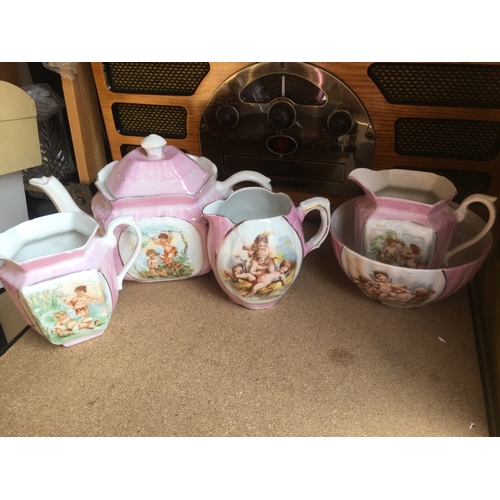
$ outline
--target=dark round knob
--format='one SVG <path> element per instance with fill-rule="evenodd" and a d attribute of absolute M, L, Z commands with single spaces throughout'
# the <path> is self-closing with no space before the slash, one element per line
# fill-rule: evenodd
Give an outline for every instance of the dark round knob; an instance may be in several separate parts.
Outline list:
<path fill-rule="evenodd" d="M 295 123 L 296 117 L 296 112 L 292 104 L 287 101 L 277 101 L 270 105 L 268 112 L 268 120 L 271 125 L 277 129 L 284 130 L 288 129 Z"/>
<path fill-rule="evenodd" d="M 353 123 L 352 119 L 349 113 L 343 111 L 339 111 L 333 113 L 328 120 L 328 127 L 330 131 L 334 134 L 339 136 L 346 134 L 351 130 Z"/>
<path fill-rule="evenodd" d="M 231 128 L 236 126 L 239 120 L 239 116 L 237 110 L 233 106 L 227 105 L 223 105 L 218 108 L 216 112 L 216 120 L 218 124 L 222 127 L 227 128 Z"/>

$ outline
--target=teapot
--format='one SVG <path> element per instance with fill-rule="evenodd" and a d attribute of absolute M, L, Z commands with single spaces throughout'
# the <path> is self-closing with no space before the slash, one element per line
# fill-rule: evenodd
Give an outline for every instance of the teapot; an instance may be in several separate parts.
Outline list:
<path fill-rule="evenodd" d="M 91 216 L 83 212 L 75 205 L 69 205 L 70 210 L 33 219 L 22 223 L 0 234 L 0 280 L 23 318 L 32 328 L 52 343 L 67 347 L 102 335 L 108 324 L 118 299 L 118 292 L 122 287 L 123 278 L 139 253 L 141 244 L 141 232 L 130 216 L 121 216 L 111 220 L 105 233 L 99 234 L 98 224 Z M 112 253 L 118 244 L 114 231 L 119 226 L 131 227 L 136 235 L 136 244 L 128 260 L 117 264 Z"/>
<path fill-rule="evenodd" d="M 489 232 L 496 218 L 495 197 L 479 194 L 469 195 L 458 207 L 451 202 L 457 193 L 456 187 L 445 177 L 429 172 L 395 169 L 376 171 L 364 168 L 352 170 L 348 178 L 358 184 L 364 191 L 366 195 L 356 198 L 354 226 L 355 250 L 370 259 L 396 266 L 422 269 L 439 268 L 448 265 L 450 257 L 479 241 Z M 458 224 L 466 217 L 469 205 L 476 202 L 484 204 L 488 209 L 489 217 L 484 227 L 475 235 L 451 249 L 449 247 Z"/>
<path fill-rule="evenodd" d="M 153 134 L 142 139 L 141 146 L 126 154 L 121 160 L 111 162 L 99 171 L 95 185 L 98 191 L 91 201 L 92 212 L 101 229 L 106 229 L 112 219 L 122 215 L 131 215 L 142 232 L 142 249 L 124 279 L 145 282 L 185 279 L 208 273 L 210 266 L 206 248 L 207 222 L 202 216 L 202 208 L 211 202 L 225 198 L 231 194 L 235 185 L 244 182 L 251 182 L 271 191 L 270 179 L 259 173 L 251 171 L 240 171 L 224 181 L 217 181 L 217 167 L 205 157 L 192 156 L 167 143 L 163 137 Z M 115 257 L 118 263 L 128 259 L 136 245 L 136 234 L 128 228 L 118 228 L 118 243 Z M 67 198 L 64 194 L 65 189 L 52 180 L 39 186 L 54 202 L 57 207 Z"/>

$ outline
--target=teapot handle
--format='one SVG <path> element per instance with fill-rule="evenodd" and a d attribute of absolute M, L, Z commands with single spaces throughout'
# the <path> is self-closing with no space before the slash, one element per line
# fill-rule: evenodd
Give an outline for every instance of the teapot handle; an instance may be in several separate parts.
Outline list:
<path fill-rule="evenodd" d="M 137 241 L 134 250 L 122 267 L 121 271 L 116 275 L 116 284 L 117 290 L 121 290 L 124 277 L 138 256 L 141 249 L 142 241 L 142 232 L 131 216 L 127 215 L 128 216 L 120 216 L 116 217 L 110 221 L 107 227 L 106 232 L 104 237 L 106 238 L 110 236 L 114 238 L 114 234 L 113 233 L 116 227 L 123 225 L 127 225 L 133 229 L 137 236 Z M 115 240 L 117 245 L 116 238 Z"/>
<path fill-rule="evenodd" d="M 224 198 L 231 193 L 232 189 L 236 184 L 244 182 L 252 182 L 268 190 L 272 191 L 271 179 L 258 172 L 248 170 L 244 170 L 234 174 L 224 181 L 217 181 L 217 188 Z"/>
<path fill-rule="evenodd" d="M 450 250 L 444 255 L 443 260 L 444 265 L 447 266 L 450 258 L 457 253 L 472 245 L 484 237 L 494 224 L 496 217 L 496 208 L 494 203 L 498 198 L 480 194 L 473 194 L 466 198 L 455 211 L 455 215 L 459 223 L 466 217 L 468 211 L 468 206 L 472 203 L 476 202 L 483 203 L 488 208 L 489 214 L 489 218 L 486 224 L 480 232 L 474 237 Z"/>
<path fill-rule="evenodd" d="M 320 227 L 315 235 L 310 238 L 304 245 L 304 256 L 308 254 L 311 251 L 319 247 L 329 234 L 331 216 L 330 207 L 330 203 L 328 199 L 323 197 L 314 197 L 303 201 L 299 204 L 298 209 L 300 220 L 303 221 L 306 215 L 313 210 L 318 210 L 321 220 Z"/>

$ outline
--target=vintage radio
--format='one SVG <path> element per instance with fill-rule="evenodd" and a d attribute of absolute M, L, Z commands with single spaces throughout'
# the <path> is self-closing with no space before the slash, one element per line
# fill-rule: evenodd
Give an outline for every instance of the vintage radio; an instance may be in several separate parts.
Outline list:
<path fill-rule="evenodd" d="M 239 170 L 252 169 L 270 176 L 275 189 L 289 192 L 295 198 L 304 198 L 316 193 L 336 199 L 357 194 L 359 190 L 346 178 L 352 169 L 362 167 L 377 169 L 398 168 L 428 170 L 447 176 L 459 189 L 458 201 L 471 193 L 480 192 L 500 196 L 500 63 L 329 63 L 323 62 L 193 63 L 144 63 L 91 63 L 112 159 L 117 160 L 140 143 L 142 138 L 152 132 L 162 136 L 170 143 L 192 154 L 207 156 L 218 166 L 220 180 Z"/>

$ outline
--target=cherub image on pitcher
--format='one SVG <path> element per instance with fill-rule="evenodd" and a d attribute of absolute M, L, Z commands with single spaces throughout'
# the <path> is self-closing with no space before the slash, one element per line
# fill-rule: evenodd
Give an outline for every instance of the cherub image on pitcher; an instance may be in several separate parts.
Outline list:
<path fill-rule="evenodd" d="M 11 299 L 25 321 L 51 343 L 68 347 L 102 335 L 108 324 L 117 301 L 124 277 L 139 253 L 141 242 L 140 229 L 130 216 L 119 216 L 112 220 L 105 232 L 99 232 L 98 223 L 87 214 L 80 211 L 69 210 L 36 218 L 22 223 L 0 234 L 0 279 Z M 131 227 L 137 236 L 128 260 L 117 263 L 113 256 L 117 241 L 114 231 L 119 226 Z"/>
<path fill-rule="evenodd" d="M 70 277 L 66 276 L 25 287 L 20 290 L 20 300 L 26 306 L 26 310 L 32 321 L 37 326 L 38 331 L 52 343 L 58 345 L 67 345 L 76 343 L 81 339 L 88 339 L 102 334 L 108 325 L 112 309 L 112 302 L 110 289 L 102 274 L 95 270 L 73 273 Z"/>
<path fill-rule="evenodd" d="M 288 234 L 283 235 L 277 234 L 274 230 L 271 234 L 265 231 L 258 234 L 250 245 L 245 242 L 247 234 L 241 234 L 236 229 L 227 243 L 232 246 L 225 262 L 221 260 L 219 272 L 223 275 L 226 280 L 223 285 L 246 298 L 256 296 L 257 300 L 277 299 L 284 293 L 284 289 L 293 282 L 297 263 L 297 244 L 300 249 L 300 240 L 292 241 Z"/>
<path fill-rule="evenodd" d="M 233 193 L 228 199 L 214 202 L 204 208 L 203 213 L 209 222 L 208 239 L 208 253 L 212 269 L 219 284 L 233 302 L 251 309 L 262 309 L 274 306 L 290 288 L 299 273 L 303 259 L 311 250 L 319 247 L 329 233 L 330 207 L 328 199 L 317 197 L 305 200 L 297 208 L 286 194 L 273 192 L 259 187 L 241 189 Z M 316 209 L 320 216 L 320 226 L 315 235 L 305 242 L 302 223 L 307 213 Z"/>

